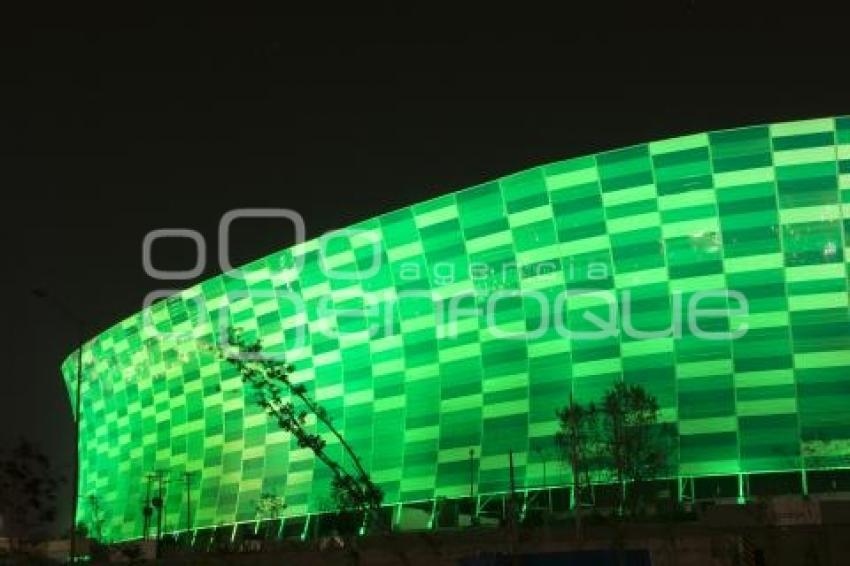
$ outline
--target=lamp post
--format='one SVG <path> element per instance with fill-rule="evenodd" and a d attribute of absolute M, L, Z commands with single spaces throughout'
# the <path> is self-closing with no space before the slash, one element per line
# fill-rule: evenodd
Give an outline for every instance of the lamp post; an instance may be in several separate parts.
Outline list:
<path fill-rule="evenodd" d="M 86 324 L 61 302 L 52 297 L 43 289 L 33 289 L 32 294 L 52 306 L 60 314 L 75 325 L 78 335 L 76 385 L 75 390 L 74 413 L 75 424 L 74 428 L 72 484 L 72 499 L 69 558 L 69 562 L 75 562 L 77 554 L 76 530 L 77 526 L 77 506 L 79 495 L 79 448 L 81 419 L 80 415 L 81 407 L 81 392 L 83 373 L 83 352 Z"/>

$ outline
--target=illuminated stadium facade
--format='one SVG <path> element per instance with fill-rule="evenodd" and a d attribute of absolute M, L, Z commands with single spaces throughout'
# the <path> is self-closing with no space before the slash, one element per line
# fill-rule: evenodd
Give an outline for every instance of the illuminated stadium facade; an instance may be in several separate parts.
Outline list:
<path fill-rule="evenodd" d="M 679 434 L 674 473 L 680 497 L 747 495 L 770 477 L 794 492 L 844 489 L 850 462 L 850 313 L 847 306 L 850 241 L 850 116 L 690 135 L 545 165 L 383 215 L 327 237 L 302 243 L 173 295 L 91 339 L 84 347 L 80 450 L 80 517 L 90 521 L 86 495 L 97 494 L 105 521 L 104 535 L 115 540 L 142 536 L 148 473 L 168 469 L 165 526 L 171 531 L 187 525 L 187 487 L 177 481 L 186 470 L 194 473 L 189 493 L 193 528 L 227 528 L 256 519 L 255 503 L 264 491 L 286 499 L 285 517 L 300 529 L 304 518 L 327 509 L 330 473 L 246 398 L 239 375 L 213 351 L 223 327 L 238 326 L 295 365 L 295 377 L 327 408 L 386 495 L 385 502 L 401 517 L 407 506 L 427 509 L 432 500 L 470 496 L 470 448 L 477 504 L 509 489 L 509 451 L 513 451 L 517 489 L 523 492 L 549 485 L 560 493 L 571 482 L 552 445 L 557 410 L 572 395 L 581 402 L 596 399 L 617 380 L 641 384 L 659 399 L 663 420 L 677 424 Z M 684 313 L 696 293 L 713 292 L 702 307 L 720 309 L 702 326 L 742 335 L 719 340 L 700 337 Z M 618 332 L 599 335 L 588 314 L 604 319 L 610 315 L 606 294 L 616 300 Z M 76 355 L 62 366 L 69 392 L 75 392 Z M 740 292 L 747 306 L 742 307 L 727 291 Z"/>

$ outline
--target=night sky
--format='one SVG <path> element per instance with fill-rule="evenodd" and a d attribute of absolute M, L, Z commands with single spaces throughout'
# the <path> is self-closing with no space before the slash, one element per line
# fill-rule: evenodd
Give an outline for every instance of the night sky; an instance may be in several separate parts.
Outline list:
<path fill-rule="evenodd" d="M 145 293 L 165 286 L 142 271 L 141 242 L 150 229 L 183 227 L 199 230 L 209 238 L 206 278 L 217 273 L 216 231 L 221 214 L 236 207 L 287 207 L 301 212 L 311 235 L 545 162 L 687 133 L 768 122 L 850 113 L 850 20 L 833 10 L 778 14 L 730 12 L 706 2 L 687 1 L 625 14 L 607 2 L 596 13 L 572 11 L 527 13 L 488 9 L 426 13 L 410 8 L 340 10 L 327 3 L 310 12 L 244 13 L 245 3 L 231 3 L 231 12 L 216 13 L 55 11 L 44 5 L 32 14 L 0 14 L 0 181 L 2 185 L 2 392 L 0 396 L 0 447 L 23 435 L 41 445 L 58 469 L 70 477 L 72 421 L 58 366 L 76 344 L 75 329 L 55 309 L 32 296 L 31 288 L 43 288 L 87 321 L 91 336 L 140 309 Z M 290 236 L 279 221 L 242 222 L 233 225 L 234 264 L 242 263 L 288 245 Z M 193 265 L 192 245 L 174 241 L 153 248 L 156 267 L 179 269 Z M 60 514 L 70 513 L 67 493 Z"/>

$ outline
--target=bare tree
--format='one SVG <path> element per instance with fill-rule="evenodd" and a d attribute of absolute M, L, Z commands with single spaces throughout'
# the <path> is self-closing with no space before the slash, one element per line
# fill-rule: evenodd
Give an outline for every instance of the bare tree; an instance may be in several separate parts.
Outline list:
<path fill-rule="evenodd" d="M 328 467 L 332 473 L 332 488 L 334 497 L 340 509 L 357 509 L 378 528 L 385 528 L 380 512 L 383 494 L 380 488 L 374 484 L 354 450 L 334 424 L 328 412 L 311 397 L 303 384 L 291 382 L 290 376 L 295 367 L 282 360 L 264 356 L 261 341 L 246 341 L 240 330 L 231 328 L 228 332 L 229 349 L 220 353 L 221 357 L 238 369 L 244 383 L 252 389 L 255 401 L 284 430 L 292 434 L 300 447 L 310 449 L 318 460 Z M 332 458 L 326 451 L 326 442 L 320 435 L 310 431 L 306 420 L 311 414 L 326 428 L 339 443 L 354 469 L 350 470 Z"/>
<path fill-rule="evenodd" d="M 582 538 L 582 506 L 587 502 L 591 483 L 591 463 L 598 448 L 599 437 L 598 424 L 598 412 L 596 406 L 592 403 L 586 406 L 576 403 L 571 393 L 569 404 L 563 408 L 556 411 L 559 421 L 560 429 L 555 435 L 555 442 L 562 456 L 569 466 L 572 473 L 575 505 L 576 533 L 578 538 Z"/>
<path fill-rule="evenodd" d="M 287 506 L 282 497 L 279 496 L 272 492 L 263 492 L 255 503 L 256 517 L 258 521 L 268 521 L 265 528 L 267 538 L 271 538 L 272 530 L 276 525 L 272 522 L 279 518 Z"/>
<path fill-rule="evenodd" d="M 279 518 L 281 513 L 287 506 L 281 497 L 271 492 L 263 492 L 260 497 L 255 503 L 256 514 L 258 520 L 273 520 Z"/>
<path fill-rule="evenodd" d="M 87 499 L 92 526 L 90 531 L 99 542 L 103 539 L 103 527 L 105 520 L 99 496 L 95 494 L 90 494 Z"/>
<path fill-rule="evenodd" d="M 62 480 L 53 470 L 46 456 L 26 440 L 20 440 L 18 444 L 6 454 L 0 454 L 0 516 L 5 534 L 16 548 L 23 539 L 35 535 L 38 530 L 53 520 L 55 516 L 56 492 Z"/>
<path fill-rule="evenodd" d="M 602 420 L 602 442 L 620 488 L 618 506 L 621 515 L 627 507 L 632 514 L 636 514 L 642 499 L 644 485 L 647 480 L 660 476 L 666 468 L 673 428 L 658 423 L 659 409 L 657 399 L 640 386 L 619 382 L 606 392 L 601 406 Z"/>

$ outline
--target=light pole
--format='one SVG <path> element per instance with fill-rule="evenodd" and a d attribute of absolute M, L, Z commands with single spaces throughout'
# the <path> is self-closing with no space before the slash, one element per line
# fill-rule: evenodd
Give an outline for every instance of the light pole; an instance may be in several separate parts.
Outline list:
<path fill-rule="evenodd" d="M 78 335 L 76 384 L 75 391 L 74 415 L 75 424 L 74 428 L 72 486 L 72 500 L 69 559 L 72 563 L 76 561 L 76 549 L 77 507 L 79 495 L 79 448 L 81 419 L 80 415 L 81 407 L 81 392 L 83 373 L 83 352 L 86 324 L 61 302 L 53 298 L 44 289 L 33 289 L 32 292 L 34 296 L 49 304 L 64 317 L 75 325 Z"/>
<path fill-rule="evenodd" d="M 156 470 L 155 472 L 158 485 L 158 494 L 153 503 L 154 506 L 157 510 L 157 528 L 156 537 L 155 556 L 157 560 L 161 557 L 161 545 L 163 525 L 163 516 L 165 500 L 164 499 L 164 490 L 165 470 Z"/>

